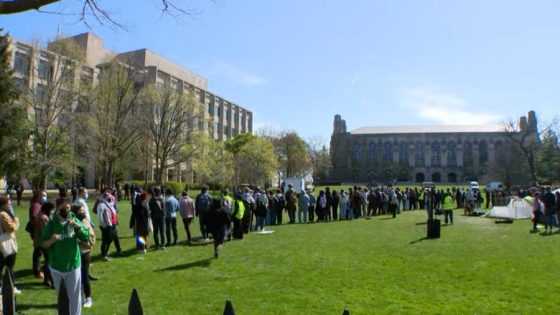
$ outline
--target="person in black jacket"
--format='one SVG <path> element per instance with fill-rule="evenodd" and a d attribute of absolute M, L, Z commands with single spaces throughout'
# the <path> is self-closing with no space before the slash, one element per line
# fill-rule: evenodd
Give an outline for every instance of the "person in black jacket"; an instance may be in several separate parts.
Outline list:
<path fill-rule="evenodd" d="M 161 191 L 159 187 L 155 187 L 152 189 L 153 195 L 149 202 L 149 208 L 153 226 L 153 230 L 154 242 L 157 249 L 164 249 L 165 240 L 164 211 L 164 204 L 163 200 L 161 196 Z"/>
<path fill-rule="evenodd" d="M 210 206 L 206 214 L 206 225 L 207 231 L 213 235 L 214 245 L 214 257 L 217 258 L 219 257 L 219 253 L 224 242 L 225 237 L 229 226 L 230 226 L 231 220 L 229 212 L 225 210 L 222 206 L 221 200 L 213 198 L 211 202 Z"/>

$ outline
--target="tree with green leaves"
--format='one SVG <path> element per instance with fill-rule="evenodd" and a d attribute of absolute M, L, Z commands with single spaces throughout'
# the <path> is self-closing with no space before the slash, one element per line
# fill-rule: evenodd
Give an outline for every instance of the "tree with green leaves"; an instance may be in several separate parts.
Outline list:
<path fill-rule="evenodd" d="M 269 184 L 272 180 L 274 175 L 277 170 L 278 162 L 274 151 L 274 147 L 269 139 L 263 137 L 245 133 L 237 136 L 227 142 L 226 147 L 233 155 L 234 185 L 244 184 L 261 185 Z"/>
<path fill-rule="evenodd" d="M 0 29 L 0 131 L 0 176 L 16 177 L 15 179 L 19 180 L 23 171 L 24 162 L 27 158 L 28 150 L 27 140 L 29 137 L 29 127 L 27 119 L 27 114 L 22 106 L 16 103 L 18 96 L 18 89 L 14 83 L 13 78 L 13 72 L 10 66 L 10 62 L 11 54 L 9 48 L 10 43 L 8 34 L 4 35 L 2 29 Z"/>
<path fill-rule="evenodd" d="M 114 183 L 122 171 L 117 169 L 120 161 L 130 154 L 132 147 L 142 139 L 142 129 L 146 127 L 144 123 L 146 115 L 152 114 L 142 107 L 141 96 L 145 82 L 145 74 L 117 60 L 113 60 L 102 68 L 99 77 L 99 83 L 93 90 L 90 97 L 81 99 L 82 114 L 80 117 L 85 125 L 84 134 L 80 137 L 83 141 L 82 146 L 86 151 L 81 153 L 95 166 L 97 179 L 100 184 L 110 185 Z M 145 144 L 148 145 L 149 139 L 145 139 Z"/>
<path fill-rule="evenodd" d="M 547 133 L 543 134 L 542 141 L 542 145 L 541 149 L 538 154 L 537 159 L 537 167 L 536 171 L 539 179 L 543 179 L 547 181 L 553 181 L 557 182 L 560 181 L 560 145 L 558 137 L 556 133 L 551 129 Z"/>

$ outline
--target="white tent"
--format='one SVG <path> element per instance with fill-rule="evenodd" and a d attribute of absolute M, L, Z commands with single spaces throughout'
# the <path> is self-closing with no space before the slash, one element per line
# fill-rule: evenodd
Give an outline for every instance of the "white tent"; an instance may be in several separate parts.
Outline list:
<path fill-rule="evenodd" d="M 503 219 L 530 219 L 532 216 L 532 203 L 528 200 L 524 198 L 512 198 L 507 206 L 497 206 L 492 208 L 486 217 L 498 218 Z"/>

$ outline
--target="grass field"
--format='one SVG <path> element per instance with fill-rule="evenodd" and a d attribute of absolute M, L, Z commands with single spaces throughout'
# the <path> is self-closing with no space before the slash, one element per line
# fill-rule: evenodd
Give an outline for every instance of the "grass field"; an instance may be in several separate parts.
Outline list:
<path fill-rule="evenodd" d="M 93 273 L 101 279 L 93 283 L 93 308 L 84 310 L 83 314 L 126 314 L 132 288 L 137 288 L 145 314 L 221 314 L 226 299 L 232 299 L 236 314 L 341 314 L 346 307 L 353 314 L 532 314 L 536 313 L 551 314 L 558 313 L 557 293 L 560 287 L 557 275 L 560 264 L 559 235 L 529 234 L 530 222 L 525 220 L 509 224 L 496 224 L 490 219 L 462 216 L 462 210 L 455 211 L 455 225 L 442 227 L 442 239 L 426 241 L 425 211 L 404 212 L 395 219 L 383 216 L 372 219 L 325 223 L 285 225 L 270 227 L 275 233 L 268 235 L 249 234 L 244 240 L 226 243 L 220 258 L 214 261 L 212 246 L 175 246 L 163 251 L 149 251 L 141 260 L 136 253 L 131 232 L 127 227 L 131 207 L 125 202 L 120 202 L 121 222 L 119 232 L 125 255 L 104 263 L 99 259 L 100 231 L 94 253 Z M 56 299 L 54 291 L 44 287 L 31 274 L 31 242 L 23 229 L 28 211 L 23 206 L 15 208 L 22 221 L 22 227 L 18 233 L 20 247 L 16 267 L 16 284 L 23 292 L 17 299 L 18 310 L 25 314 L 54 314 Z M 178 223 L 180 239 L 185 241 L 185 231 Z M 196 221 L 193 228 L 198 232 Z"/>

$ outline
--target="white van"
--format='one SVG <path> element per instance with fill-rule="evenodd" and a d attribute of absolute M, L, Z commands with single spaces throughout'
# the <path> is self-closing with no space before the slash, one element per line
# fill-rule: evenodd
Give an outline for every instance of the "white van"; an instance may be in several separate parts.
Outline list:
<path fill-rule="evenodd" d="M 470 181 L 468 184 L 470 190 L 479 190 L 479 185 L 477 181 Z"/>

